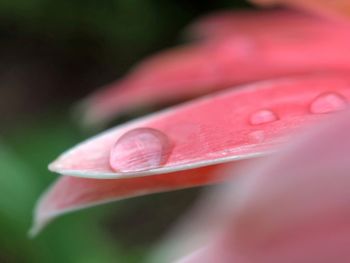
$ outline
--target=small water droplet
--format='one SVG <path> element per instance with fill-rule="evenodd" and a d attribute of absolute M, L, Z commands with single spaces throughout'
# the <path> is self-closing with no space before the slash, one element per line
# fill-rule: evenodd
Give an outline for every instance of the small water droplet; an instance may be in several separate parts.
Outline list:
<path fill-rule="evenodd" d="M 310 112 L 313 113 L 328 113 L 345 109 L 347 105 L 347 100 L 342 96 L 338 94 L 333 92 L 328 92 L 330 93 L 326 93 L 322 94 L 314 99 L 310 106 Z"/>
<path fill-rule="evenodd" d="M 265 132 L 261 130 L 257 130 L 252 132 L 248 135 L 252 138 L 250 139 L 252 139 L 256 142 L 258 143 L 262 143 L 265 139 Z"/>
<path fill-rule="evenodd" d="M 276 114 L 273 111 L 265 109 L 263 110 L 259 110 L 251 114 L 249 121 L 250 121 L 250 124 L 254 125 L 258 125 L 271 122 L 278 120 L 278 118 Z"/>
<path fill-rule="evenodd" d="M 116 171 L 125 172 L 140 171 L 158 168 L 167 161 L 171 150 L 171 144 L 168 137 L 165 134 L 158 130 L 150 128 L 139 128 L 128 131 L 120 137 L 111 150 L 109 163 L 112 169 Z"/>

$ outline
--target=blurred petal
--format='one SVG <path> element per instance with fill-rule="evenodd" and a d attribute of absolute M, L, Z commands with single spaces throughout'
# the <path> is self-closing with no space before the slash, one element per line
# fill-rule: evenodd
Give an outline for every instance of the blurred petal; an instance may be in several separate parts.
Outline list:
<path fill-rule="evenodd" d="M 222 171 L 229 165 L 219 165 L 217 166 L 211 166 L 161 175 L 157 175 L 150 177 L 140 177 L 124 179 L 90 179 L 68 176 L 64 176 L 58 179 L 41 198 L 38 202 L 35 214 L 34 225 L 31 231 L 31 235 L 36 235 L 42 228 L 56 217 L 65 213 L 93 206 L 118 200 L 142 195 L 192 187 L 219 182 L 225 179 Z"/>
<path fill-rule="evenodd" d="M 283 35 L 283 32 L 298 34 L 304 34 L 308 35 L 313 34 L 320 33 L 324 34 L 328 32 L 340 30 L 347 30 L 348 25 L 327 20 L 321 17 L 286 9 L 272 9 L 270 10 L 257 10 L 223 11 L 210 14 L 200 19 L 188 27 L 187 32 L 190 38 L 212 40 L 214 38 L 224 38 L 230 35 L 274 35 L 279 34 Z"/>
<path fill-rule="evenodd" d="M 322 14 L 333 17 L 337 18 L 341 17 L 349 19 L 350 17 L 350 2 L 347 0 L 250 0 L 255 3 L 264 5 L 279 4 L 279 3 L 286 4 L 303 8 Z"/>
<path fill-rule="evenodd" d="M 323 118 L 325 114 L 344 109 L 350 97 L 350 78 L 345 74 L 332 74 L 320 75 L 309 75 L 262 82 L 227 91 L 216 95 L 211 95 L 131 122 L 117 127 L 94 137 L 80 144 L 63 154 L 49 166 L 51 170 L 62 174 L 96 178 L 118 178 L 166 173 L 259 156 L 273 150 L 301 125 Z M 112 169 L 109 162 L 111 150 L 123 135 L 137 128 L 151 128 L 167 136 L 172 146 L 171 151 L 165 163 L 158 167 L 143 171 L 137 171 L 125 172 Z M 119 153 L 124 156 L 125 162 L 129 162 L 128 149 Z M 139 159 L 135 158 L 129 161 L 139 162 Z"/>
<path fill-rule="evenodd" d="M 179 262 L 200 262 L 275 263 L 279 262 L 296 263 L 303 263 L 316 262 L 320 263 L 339 262 L 343 263 L 350 262 L 350 213 L 349 209 L 350 197 L 349 193 L 350 183 L 350 164 L 349 160 L 350 152 L 350 112 L 348 111 L 330 119 L 292 144 L 278 155 L 272 156 L 242 171 L 243 176 L 236 178 L 234 183 L 223 188 L 224 192 L 216 193 L 216 202 L 211 202 L 201 207 L 200 216 L 194 216 L 191 226 L 197 226 L 199 221 L 207 221 L 202 226 L 210 227 L 218 225 L 218 236 L 214 236 L 208 245 Z M 197 234 L 192 233 L 186 238 L 190 239 Z M 182 244 L 181 240 L 176 241 Z"/>
<path fill-rule="evenodd" d="M 350 55 L 348 51 L 350 44 L 350 30 L 348 26 L 331 26 L 326 23 L 319 23 L 310 18 L 311 23 L 305 22 L 306 26 L 296 26 L 304 20 L 308 21 L 307 17 L 299 22 L 293 21 L 298 19 L 287 15 L 283 20 L 290 21 L 290 25 L 287 29 L 277 20 L 274 25 L 266 18 L 265 25 L 272 24 L 262 31 L 259 25 L 260 19 L 255 19 L 251 25 L 248 19 L 241 21 L 241 30 L 237 30 L 223 38 L 217 38 L 163 52 L 157 55 L 145 60 L 123 79 L 109 85 L 91 96 L 83 102 L 83 123 L 90 125 L 106 122 L 113 117 L 139 106 L 146 105 L 163 104 L 186 99 L 216 90 L 227 88 L 233 85 L 258 80 L 287 75 L 324 70 L 350 70 Z M 283 16 L 279 14 L 275 16 Z"/>

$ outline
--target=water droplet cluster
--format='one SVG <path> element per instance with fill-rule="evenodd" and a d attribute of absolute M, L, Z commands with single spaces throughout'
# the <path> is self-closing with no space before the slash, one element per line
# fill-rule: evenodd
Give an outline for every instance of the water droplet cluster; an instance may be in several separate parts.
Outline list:
<path fill-rule="evenodd" d="M 162 132 L 158 130 L 150 128 L 137 128 L 127 132 L 121 136 L 111 150 L 109 163 L 113 170 L 121 172 L 131 172 L 147 170 L 158 168 L 166 162 L 171 151 L 171 143 L 168 137 Z M 310 102 L 309 112 L 313 114 L 324 114 L 342 110 L 346 108 L 348 104 L 346 98 L 339 94 L 334 92 L 328 92 L 320 95 Z M 270 109 L 261 109 L 252 113 L 249 118 L 250 125 L 260 125 L 274 122 L 279 120 L 278 114 Z M 260 142 L 264 141 L 264 131 L 258 130 L 250 133 L 250 136 Z"/>

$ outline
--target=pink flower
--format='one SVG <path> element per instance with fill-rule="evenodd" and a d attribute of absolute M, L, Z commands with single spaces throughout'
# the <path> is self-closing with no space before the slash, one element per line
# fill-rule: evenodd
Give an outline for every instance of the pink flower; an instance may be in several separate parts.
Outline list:
<path fill-rule="evenodd" d="M 199 212 L 207 219 L 191 229 L 193 236 L 202 231 L 208 243 L 182 262 L 267 262 L 346 262 L 350 255 L 345 249 L 349 241 L 348 216 L 346 206 L 349 201 L 346 194 L 348 184 L 347 171 L 349 114 L 336 114 L 347 108 L 350 97 L 350 56 L 348 51 L 350 43 L 350 26 L 347 22 L 330 20 L 316 16 L 284 10 L 280 11 L 253 11 L 226 13 L 210 16 L 190 27 L 189 32 L 198 40 L 186 46 L 174 49 L 145 60 L 124 78 L 100 91 L 85 100 L 83 122 L 90 124 L 102 123 L 127 110 L 143 105 L 183 100 L 208 93 L 208 95 L 145 117 L 123 124 L 85 141 L 59 156 L 48 168 L 62 175 L 39 200 L 35 212 L 34 235 L 58 215 L 94 205 L 141 195 L 227 181 L 232 181 L 226 191 Z M 310 125 L 315 131 L 283 151 L 285 146 Z M 217 90 L 224 90 L 219 93 L 210 93 Z M 250 168 L 242 171 L 244 165 Z"/>
<path fill-rule="evenodd" d="M 349 208 L 350 200 L 350 164 L 349 160 L 350 152 L 350 111 L 328 119 L 321 125 L 317 125 L 301 137 L 293 140 L 276 154 L 241 170 L 239 175 L 227 185 L 221 187 L 204 199 L 192 214 L 181 235 L 171 242 L 168 248 L 167 258 L 163 256 L 161 262 L 169 262 L 169 257 L 173 251 L 187 251 L 189 245 L 203 247 L 179 261 L 183 263 L 201 262 L 270 263 L 280 262 L 293 263 L 309 263 L 350 262 L 350 212 Z M 196 241 L 196 237 L 200 237 L 201 245 Z M 235 172 L 228 169 L 228 173 Z"/>
<path fill-rule="evenodd" d="M 348 50 L 350 43 L 350 27 L 347 23 L 330 21 L 320 17 L 288 10 L 273 11 L 238 11 L 213 15 L 199 21 L 189 28 L 190 34 L 202 40 L 163 52 L 146 59 L 135 67 L 127 76 L 98 91 L 83 102 L 83 115 L 82 122 L 87 125 L 102 124 L 126 111 L 143 106 L 176 102 L 222 89 L 230 88 L 235 85 L 260 80 L 295 74 L 308 73 L 329 70 L 350 70 L 350 56 Z"/>
<path fill-rule="evenodd" d="M 331 113 L 345 109 L 350 98 L 350 78 L 345 74 L 333 73 L 331 74 L 317 74 L 267 81 L 229 90 L 220 94 L 208 96 L 117 127 L 78 145 L 62 155 L 50 165 L 50 169 L 63 175 L 40 200 L 36 212 L 36 226 L 34 232 L 58 215 L 70 211 L 97 204 L 134 196 L 201 185 L 220 181 L 228 177 L 221 171 L 229 164 L 266 155 L 276 150 L 304 125 L 314 123 L 325 118 Z"/>

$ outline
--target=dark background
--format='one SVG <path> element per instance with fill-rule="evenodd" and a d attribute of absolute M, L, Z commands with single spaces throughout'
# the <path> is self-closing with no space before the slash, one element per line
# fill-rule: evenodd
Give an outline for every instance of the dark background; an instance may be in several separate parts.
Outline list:
<path fill-rule="evenodd" d="M 183 31 L 186 25 L 202 15 L 218 10 L 250 6 L 243 1 L 227 0 L 198 1 L 147 0 L 0 0 L 0 262 L 62 262 L 66 263 L 142 262 L 158 241 L 176 220 L 191 204 L 199 192 L 195 189 L 136 198 L 89 209 L 64 216 L 52 224 L 37 239 L 29 240 L 26 235 L 31 221 L 32 210 L 38 196 L 57 176 L 47 171 L 47 164 L 63 151 L 93 134 L 82 129 L 71 115 L 71 110 L 75 103 L 97 88 L 122 76 L 134 63 L 153 52 L 184 42 Z"/>

